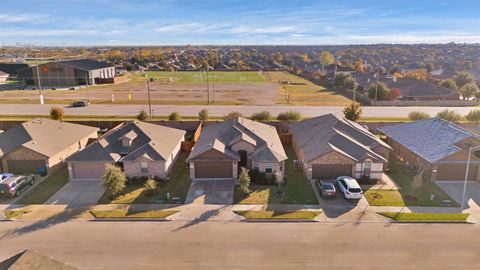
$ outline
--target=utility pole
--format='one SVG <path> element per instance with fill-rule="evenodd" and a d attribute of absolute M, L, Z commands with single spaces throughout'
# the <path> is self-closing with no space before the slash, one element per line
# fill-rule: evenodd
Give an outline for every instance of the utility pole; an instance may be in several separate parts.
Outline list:
<path fill-rule="evenodd" d="M 149 110 L 150 120 L 152 120 L 152 112 L 151 103 L 150 88 L 150 81 L 151 80 L 147 79 L 147 86 L 148 100 Z"/>
<path fill-rule="evenodd" d="M 207 78 L 206 77 L 207 85 L 207 103 L 209 106 L 210 102 L 210 98 L 209 85 L 209 77 L 208 68 L 208 64 L 206 68 L 206 72 Z"/>
<path fill-rule="evenodd" d="M 36 69 L 37 79 L 38 83 L 39 91 L 40 104 L 44 105 L 44 101 L 42 93 L 42 89 L 40 77 L 38 61 L 37 52 L 37 50 L 35 50 L 35 55 Z"/>
<path fill-rule="evenodd" d="M 214 96 L 215 91 L 214 93 L 215 89 L 214 90 L 215 84 L 214 85 L 215 80 L 215 75 L 213 71 L 212 74 L 213 72 L 212 81 L 212 102 L 214 105 L 215 101 L 215 94 Z"/>
<path fill-rule="evenodd" d="M 86 74 L 85 76 L 85 83 L 87 94 L 87 100 L 89 104 L 90 102 L 89 92 L 88 85 L 88 79 Z"/>
<path fill-rule="evenodd" d="M 378 92 L 379 76 L 379 68 L 377 68 L 376 79 L 375 94 L 375 101 L 378 101 Z"/>

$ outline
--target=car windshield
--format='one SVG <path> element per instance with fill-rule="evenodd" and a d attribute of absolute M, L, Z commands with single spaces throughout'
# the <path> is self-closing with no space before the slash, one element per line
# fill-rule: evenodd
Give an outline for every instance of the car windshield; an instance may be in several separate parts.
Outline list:
<path fill-rule="evenodd" d="M 353 193 L 360 193 L 361 191 L 361 189 L 357 188 L 350 188 L 349 191 Z"/>
<path fill-rule="evenodd" d="M 334 185 L 331 183 L 323 183 L 323 188 L 326 190 L 334 190 Z"/>

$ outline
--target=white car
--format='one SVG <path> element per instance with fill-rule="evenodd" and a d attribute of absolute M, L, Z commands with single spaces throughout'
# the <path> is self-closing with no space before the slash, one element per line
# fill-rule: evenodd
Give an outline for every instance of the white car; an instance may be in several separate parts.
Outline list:
<path fill-rule="evenodd" d="M 347 199 L 361 199 L 363 195 L 363 192 L 360 186 L 357 181 L 353 178 L 348 176 L 339 176 L 336 181 L 338 185 L 339 189 L 339 192 Z"/>

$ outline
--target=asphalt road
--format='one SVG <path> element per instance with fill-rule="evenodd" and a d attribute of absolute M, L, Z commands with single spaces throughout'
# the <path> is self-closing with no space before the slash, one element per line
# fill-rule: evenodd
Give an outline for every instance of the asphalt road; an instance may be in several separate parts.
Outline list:
<path fill-rule="evenodd" d="M 290 110 L 299 111 L 305 116 L 312 117 L 329 113 L 342 113 L 343 107 L 339 106 L 324 106 L 320 107 L 314 106 L 230 106 L 218 105 L 200 106 L 194 105 L 190 106 L 184 105 L 153 105 L 153 115 L 168 115 L 175 110 L 182 115 L 193 116 L 197 115 L 200 110 L 204 108 L 208 109 L 211 116 L 222 116 L 233 111 L 238 111 L 247 116 L 260 111 L 270 111 L 273 115 Z M 122 116 L 135 115 L 142 109 L 148 110 L 148 105 L 92 105 L 88 107 L 78 108 L 70 108 L 64 105 L 60 105 L 65 107 L 65 113 L 71 115 L 118 115 Z M 417 110 L 423 111 L 433 116 L 438 112 L 449 107 L 363 107 L 363 117 L 406 117 L 409 112 Z M 39 114 L 48 114 L 50 108 L 56 105 L 24 104 L 0 104 L 0 114 L 10 115 Z M 448 109 L 454 110 L 464 115 L 475 107 L 452 107 Z"/>
<path fill-rule="evenodd" d="M 10 222 L 0 222 L 0 261 L 26 248 L 36 249 L 45 254 L 83 269 L 478 269 L 480 265 L 478 258 L 480 251 L 480 226 L 474 225 L 450 224 L 357 224 L 281 223 L 256 223 L 211 221 L 186 223 L 176 222 L 103 222 L 71 221 L 59 224 L 52 221 L 48 223 Z"/>

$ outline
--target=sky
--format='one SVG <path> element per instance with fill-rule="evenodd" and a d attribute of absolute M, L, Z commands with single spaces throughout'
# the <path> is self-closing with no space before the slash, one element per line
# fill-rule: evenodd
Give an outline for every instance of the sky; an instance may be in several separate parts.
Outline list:
<path fill-rule="evenodd" d="M 399 43 L 442 43 L 455 42 L 480 43 L 480 0 L 349 0 L 308 1 L 298 0 L 213 0 L 197 1 L 175 0 L 147 1 L 107 0 L 1 0 L 0 17 L 0 45 L 28 44 L 37 46 L 140 45 L 321 45 L 348 44 Z"/>

